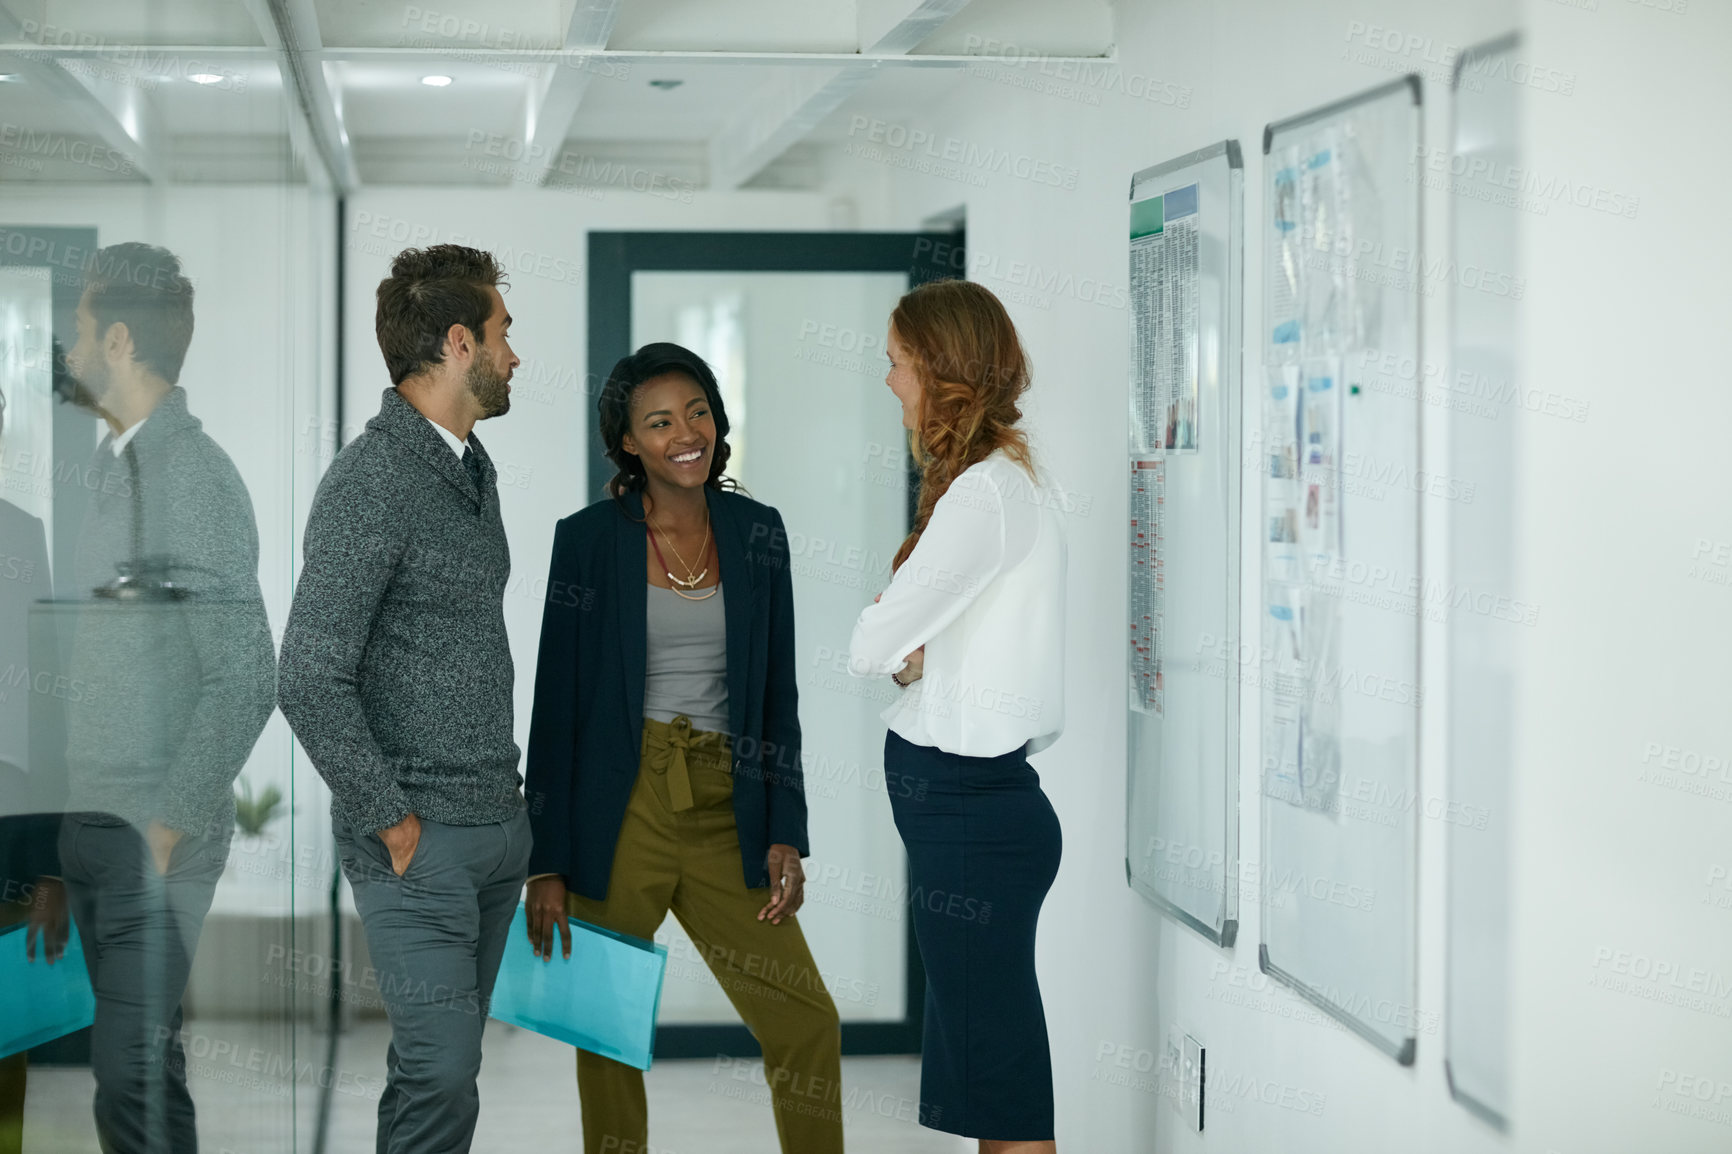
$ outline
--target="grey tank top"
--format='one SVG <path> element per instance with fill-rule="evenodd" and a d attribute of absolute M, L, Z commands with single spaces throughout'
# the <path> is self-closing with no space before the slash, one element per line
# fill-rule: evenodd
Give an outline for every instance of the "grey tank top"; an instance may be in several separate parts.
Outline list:
<path fill-rule="evenodd" d="M 690 600 L 669 589 L 648 585 L 645 717 L 670 723 L 679 713 L 688 716 L 694 729 L 726 732 L 729 724 L 724 593 L 718 585 L 713 595 L 700 601 Z"/>

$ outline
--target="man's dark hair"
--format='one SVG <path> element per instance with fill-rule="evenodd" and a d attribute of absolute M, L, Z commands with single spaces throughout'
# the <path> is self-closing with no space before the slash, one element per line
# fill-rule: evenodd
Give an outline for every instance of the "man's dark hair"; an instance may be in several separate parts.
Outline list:
<path fill-rule="evenodd" d="M 492 300 L 486 289 L 505 285 L 505 271 L 491 253 L 459 245 L 443 244 L 421 249 L 405 249 L 393 259 L 390 276 L 379 283 L 376 294 L 376 334 L 393 386 L 443 360 L 441 348 L 451 325 L 462 324 L 479 344 L 484 342 L 484 326 L 492 311 Z"/>
<path fill-rule="evenodd" d="M 153 371 L 171 385 L 177 384 L 194 328 L 194 290 L 192 282 L 182 274 L 179 258 L 164 248 L 137 242 L 124 242 L 99 249 L 85 268 L 85 294 L 99 340 L 115 322 L 125 324 L 133 342 L 134 362 Z"/>

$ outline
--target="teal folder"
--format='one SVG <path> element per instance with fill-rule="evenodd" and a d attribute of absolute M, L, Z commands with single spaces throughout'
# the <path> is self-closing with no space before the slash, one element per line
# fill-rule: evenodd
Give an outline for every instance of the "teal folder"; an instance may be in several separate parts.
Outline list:
<path fill-rule="evenodd" d="M 40 942 L 34 961 L 26 957 L 26 925 L 21 922 L 0 931 L 0 1059 L 93 1024 L 95 1002 L 76 924 L 69 924 L 69 937 L 62 957 L 51 965 L 43 959 Z"/>
<path fill-rule="evenodd" d="M 538 959 L 528 938 L 525 906 L 520 905 L 514 915 L 490 1007 L 490 1016 L 646 1071 L 651 1065 L 656 1021 L 668 953 L 664 946 L 571 919 L 571 958 L 562 957 L 562 944 L 556 929 L 553 959 Z"/>

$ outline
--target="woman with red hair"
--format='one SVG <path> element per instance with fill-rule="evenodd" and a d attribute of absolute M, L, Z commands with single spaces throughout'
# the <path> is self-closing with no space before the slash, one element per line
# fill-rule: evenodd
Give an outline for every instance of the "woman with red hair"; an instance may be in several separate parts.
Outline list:
<path fill-rule="evenodd" d="M 1061 849 L 1060 824 L 1026 756 L 1051 744 L 1062 730 L 1066 546 L 1062 518 L 1054 511 L 1022 430 L 1017 402 L 1030 385 L 1028 367 L 1014 327 L 997 297 L 973 283 L 940 280 L 905 294 L 890 318 L 888 386 L 900 402 L 921 478 L 915 526 L 894 557 L 892 580 L 875 604 L 863 610 L 852 635 L 850 669 L 858 676 L 889 675 L 904 692 L 886 711 L 885 776 L 896 824 L 908 851 L 915 932 L 927 974 L 920 1122 L 930 1127 L 979 1139 L 982 1154 L 1037 1154 L 1054 1150 L 1052 1062 L 1033 957 L 1039 908 L 1056 875 Z"/>

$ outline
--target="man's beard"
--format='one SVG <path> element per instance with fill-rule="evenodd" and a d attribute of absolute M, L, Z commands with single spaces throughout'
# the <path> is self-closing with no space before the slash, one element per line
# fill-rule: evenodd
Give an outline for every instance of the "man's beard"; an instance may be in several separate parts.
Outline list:
<path fill-rule="evenodd" d="M 468 390 L 482 408 L 482 420 L 507 413 L 510 407 L 509 382 L 510 372 L 500 373 L 489 358 L 477 357 L 466 372 L 465 383 Z"/>
<path fill-rule="evenodd" d="M 100 364 L 84 365 L 75 371 L 69 359 L 63 358 L 60 365 L 61 371 L 54 374 L 53 385 L 55 393 L 62 401 L 100 416 L 108 415 L 102 403 L 109 391 L 110 383 L 106 367 Z"/>

